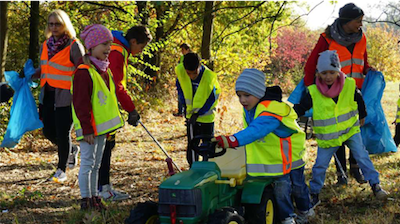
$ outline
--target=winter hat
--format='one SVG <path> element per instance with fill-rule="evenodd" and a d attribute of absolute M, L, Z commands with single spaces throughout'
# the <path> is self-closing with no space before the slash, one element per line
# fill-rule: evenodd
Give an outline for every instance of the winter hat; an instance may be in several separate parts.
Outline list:
<path fill-rule="evenodd" d="M 265 83 L 265 74 L 262 72 L 256 69 L 245 69 L 239 76 L 236 82 L 236 92 L 238 91 L 242 91 L 250 94 L 260 99 L 264 96 L 266 90 Z"/>
<path fill-rule="evenodd" d="M 113 37 L 111 31 L 104 26 L 99 24 L 92 24 L 94 25 L 89 25 L 85 27 L 80 36 L 84 42 L 87 49 L 90 49 L 102 43 L 113 40 Z"/>
<path fill-rule="evenodd" d="M 330 70 L 331 71 L 336 71 L 340 72 L 341 70 L 341 66 L 339 60 L 338 54 L 337 54 L 336 50 L 327 50 L 325 51 L 320 53 L 319 56 L 317 64 L 317 69 L 319 73 Z"/>
<path fill-rule="evenodd" d="M 352 3 L 349 3 L 340 8 L 339 13 L 339 20 L 342 25 L 343 25 L 351 21 L 352 20 L 359 18 L 359 17 L 364 15 L 364 14 L 363 10 Z"/>

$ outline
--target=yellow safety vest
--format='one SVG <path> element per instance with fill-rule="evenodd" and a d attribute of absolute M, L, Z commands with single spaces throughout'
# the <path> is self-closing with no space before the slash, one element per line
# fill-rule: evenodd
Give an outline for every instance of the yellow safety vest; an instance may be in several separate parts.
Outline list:
<path fill-rule="evenodd" d="M 197 118 L 197 122 L 204 123 L 210 123 L 214 122 L 215 115 L 216 111 L 216 106 L 218 102 L 219 95 L 221 91 L 217 78 L 217 74 L 212 71 L 205 66 L 204 65 L 205 69 L 198 87 L 193 97 L 192 85 L 190 77 L 188 76 L 183 64 L 182 62 L 175 67 L 175 71 L 177 75 L 178 79 L 184 95 L 186 106 L 186 118 L 190 119 L 192 114 L 196 113 L 203 107 L 207 100 L 210 95 L 215 87 L 215 95 L 216 99 L 214 103 L 209 110 L 205 114 L 201 115 Z"/>
<path fill-rule="evenodd" d="M 248 175 L 256 177 L 269 176 L 279 176 L 287 174 L 293 169 L 299 168 L 305 165 L 305 163 L 302 159 L 305 151 L 305 134 L 296 122 L 297 116 L 296 112 L 286 103 L 275 101 L 262 101 L 257 105 L 254 117 L 254 119 L 260 116 L 272 116 L 278 119 L 283 125 L 292 130 L 295 131 L 292 135 L 286 138 L 281 138 L 272 132 L 263 138 L 249 144 L 245 146 L 246 154 L 246 165 Z M 244 114 L 244 128 L 248 127 L 246 120 L 245 113 Z"/>
<path fill-rule="evenodd" d="M 93 87 L 91 99 L 92 109 L 91 113 L 92 119 L 92 124 L 94 131 L 94 135 L 97 136 L 105 134 L 113 131 L 117 129 L 122 127 L 124 123 L 118 109 L 118 103 L 115 92 L 115 87 L 110 69 L 107 70 L 109 77 L 109 84 L 110 88 L 109 89 L 101 76 L 94 67 L 88 65 L 82 64 L 78 66 L 78 69 L 87 69 L 90 75 L 93 82 Z M 82 140 L 84 136 L 83 135 L 83 131 L 79 120 L 76 115 L 75 110 L 72 104 L 72 109 L 74 126 L 76 133 L 77 140 Z M 71 85 L 71 94 L 73 90 L 73 85 Z"/>
<path fill-rule="evenodd" d="M 400 97 L 397 102 L 397 110 L 396 119 L 396 123 L 400 123 Z"/>
<path fill-rule="evenodd" d="M 335 103 L 333 99 L 325 96 L 318 90 L 316 85 L 314 84 L 308 87 L 313 103 L 313 129 L 316 135 L 318 145 L 322 148 L 327 148 L 340 146 L 348 139 L 355 134 L 360 132 L 359 122 L 358 107 L 357 103 L 354 99 L 354 95 L 356 87 L 355 79 L 347 77 L 342 90 L 338 97 L 337 103 Z"/>
<path fill-rule="evenodd" d="M 115 50 L 119 52 L 123 55 L 124 59 L 123 70 L 123 78 L 121 82 L 121 83 L 126 90 L 127 78 L 128 60 L 129 54 L 127 50 L 122 46 L 116 43 L 112 43 L 111 50 L 111 51 Z"/>

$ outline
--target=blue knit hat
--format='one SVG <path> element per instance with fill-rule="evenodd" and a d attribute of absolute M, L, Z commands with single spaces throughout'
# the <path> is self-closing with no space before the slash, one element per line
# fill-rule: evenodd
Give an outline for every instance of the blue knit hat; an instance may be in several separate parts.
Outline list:
<path fill-rule="evenodd" d="M 324 71 L 335 71 L 340 72 L 341 70 L 341 64 L 340 64 L 338 55 L 336 51 L 337 50 L 327 50 L 325 51 L 320 53 L 319 56 L 317 64 L 317 71 L 320 73 Z"/>
<path fill-rule="evenodd" d="M 265 95 L 266 88 L 265 83 L 265 74 L 262 72 L 256 69 L 245 69 L 239 76 L 236 82 L 236 92 L 238 91 L 242 91 L 250 94 L 260 99 Z"/>

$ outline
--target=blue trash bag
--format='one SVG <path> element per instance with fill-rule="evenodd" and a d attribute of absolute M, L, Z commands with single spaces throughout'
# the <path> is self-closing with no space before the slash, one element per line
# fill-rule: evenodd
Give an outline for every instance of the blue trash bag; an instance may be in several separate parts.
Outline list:
<path fill-rule="evenodd" d="M 8 71 L 4 72 L 5 78 L 8 83 L 15 92 L 14 94 L 13 101 L 10 113 L 10 118 L 4 138 L 0 147 L 4 147 L 11 148 L 15 146 L 19 141 L 23 134 L 29 131 L 35 130 L 43 127 L 43 125 L 39 118 L 35 101 L 29 87 L 35 87 L 38 85 L 30 80 L 35 71 L 32 60 L 29 59 L 24 65 L 24 69 L 25 77 L 21 79 L 16 71 Z"/>
<path fill-rule="evenodd" d="M 365 119 L 365 123 L 363 127 L 361 127 L 361 132 L 364 144 L 369 154 L 378 154 L 388 152 L 396 152 L 397 148 L 393 140 L 392 135 L 389 129 L 381 103 L 381 99 L 386 85 L 383 74 L 378 71 L 369 71 L 366 76 L 363 85 L 361 92 L 362 92 L 365 103 L 367 110 L 367 116 Z"/>
<path fill-rule="evenodd" d="M 306 93 L 307 89 L 304 84 L 304 79 L 302 79 L 291 94 L 290 95 L 288 99 L 288 101 L 292 103 L 293 104 L 299 104 L 302 98 Z M 311 107 L 311 109 L 305 112 L 304 117 L 312 117 L 312 114 L 313 110 Z"/>

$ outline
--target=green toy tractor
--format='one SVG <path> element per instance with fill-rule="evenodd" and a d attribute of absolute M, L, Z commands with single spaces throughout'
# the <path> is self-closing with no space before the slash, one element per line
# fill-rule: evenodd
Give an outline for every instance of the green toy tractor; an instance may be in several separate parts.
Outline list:
<path fill-rule="evenodd" d="M 246 175 L 245 152 L 243 147 L 216 152 L 216 143 L 211 141 L 211 136 L 196 136 L 194 139 L 200 140 L 199 145 L 192 145 L 194 150 L 203 157 L 203 161 L 193 163 L 190 170 L 175 174 L 160 184 L 159 189 L 159 199 L 158 203 L 152 202 L 140 203 L 136 208 L 132 210 L 129 218 L 125 220 L 125 224 L 196 224 L 200 223 L 215 224 L 242 224 L 246 223 L 253 224 L 271 224 L 275 223 L 276 215 L 274 198 L 271 178 L 263 179 L 250 178 Z"/>

